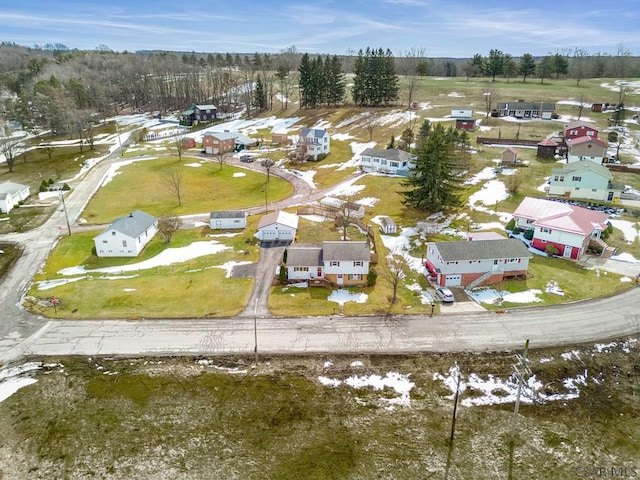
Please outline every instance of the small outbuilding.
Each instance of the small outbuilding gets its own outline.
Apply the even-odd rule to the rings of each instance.
[[[258,224],[258,229],[257,236],[260,241],[295,241],[298,225],[298,216],[284,211],[276,211],[268,214],[261,218]]]
[[[156,218],[140,210],[137,210],[124,217],[118,218],[101,233],[94,238],[96,253],[97,257],[136,257],[152,239],[158,231],[158,222]]]
[[[246,217],[246,212],[238,210],[232,210],[228,211],[215,211],[210,213],[210,229],[243,229],[247,226]]]
[[[537,151],[536,156],[543,158],[552,158],[558,153],[558,149],[559,145],[558,143],[550,139],[545,139],[537,144]]]
[[[391,233],[396,233],[397,229],[397,227],[393,219],[387,216],[381,216],[379,220],[380,220],[380,230],[384,233],[390,234]]]

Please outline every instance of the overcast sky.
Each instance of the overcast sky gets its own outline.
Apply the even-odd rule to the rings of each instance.
[[[469,57],[476,53],[486,54],[495,48],[516,56],[529,52],[536,56],[579,47],[589,52],[615,54],[621,44],[634,55],[640,55],[640,0],[618,0],[611,4],[602,1],[582,0],[577,2],[537,0],[314,0],[305,2],[290,0],[152,0],[0,0],[0,40],[28,46],[61,43],[71,48],[90,49],[103,44],[116,51],[156,50],[247,53],[260,52],[274,53],[292,46],[301,52],[343,54],[369,46],[388,48],[398,55],[412,49],[423,49],[427,57]]]

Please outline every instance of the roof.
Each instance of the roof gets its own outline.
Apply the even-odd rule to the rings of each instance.
[[[212,136],[218,139],[219,140],[223,140],[236,139],[239,135],[238,133],[234,132],[207,132],[202,135],[204,136]]]
[[[326,241],[322,243],[323,249],[323,261],[370,261],[369,248],[366,241]]]
[[[216,109],[218,108],[211,104],[196,104],[198,105],[193,105],[192,108],[197,108],[201,110],[218,110]]]
[[[391,217],[387,216],[381,216],[379,219],[382,226],[384,227],[391,226],[395,227],[396,225],[394,221]]]
[[[525,102],[515,101],[513,102],[508,102],[498,103],[498,110],[513,109],[529,109],[531,110],[536,109],[544,111],[551,111],[555,110],[556,105],[555,103],[535,102]]]
[[[608,214],[587,209],[562,202],[526,197],[512,214],[517,217],[535,220],[531,225],[544,227],[584,235],[591,235],[595,229],[604,230],[606,227],[605,222],[609,216]]]
[[[260,229],[273,224],[278,223],[292,228],[297,229],[298,225],[298,217],[297,215],[282,211],[276,211],[268,214],[262,217],[259,222],[257,228]]]
[[[569,123],[565,125],[564,130],[565,131],[581,127],[586,128],[592,130],[598,131],[598,130],[595,126],[589,125],[584,121],[575,121]]]
[[[594,138],[590,136],[582,136],[580,137],[573,138],[565,140],[570,147],[573,146],[580,145],[584,143],[588,143],[591,142],[599,145],[603,147],[608,147],[608,143],[598,138]]]
[[[215,219],[236,218],[246,218],[246,212],[238,210],[230,210],[228,211],[215,211],[210,213],[210,219]]]
[[[559,144],[556,142],[550,139],[546,139],[542,141],[537,143],[538,146],[542,146],[557,147]]]
[[[26,185],[20,184],[9,181],[5,181],[7,182],[0,183],[0,198],[5,198],[9,194],[15,194],[25,189],[30,188]]]
[[[136,238],[151,226],[156,223],[157,219],[154,217],[140,210],[136,210],[127,216],[118,218],[102,233],[109,231],[114,230],[133,238]]]
[[[255,139],[239,133],[237,133],[235,138],[236,142],[241,144],[248,145],[257,143],[257,140]]]
[[[493,240],[502,240],[506,238],[505,236],[493,231],[487,231],[483,232],[479,232],[469,233],[468,236],[470,241]]]
[[[314,136],[316,138],[322,138],[328,132],[324,129],[304,128],[301,131],[301,136],[305,136],[306,137],[310,135],[310,134]]]
[[[379,158],[383,158],[388,160],[397,161],[410,161],[416,158],[416,156],[408,152],[396,148],[388,149],[381,149],[367,148],[361,153],[361,157],[366,156]]]
[[[592,161],[586,160],[575,162],[563,166],[560,168],[556,168],[552,169],[552,174],[555,175],[561,174],[565,175],[571,173],[581,172],[586,171],[590,171],[602,175],[608,179],[612,179],[612,174],[607,168]]]
[[[520,239],[502,239],[500,240],[457,241],[449,242],[437,242],[434,244],[444,262],[451,261],[479,260],[494,259],[519,258],[531,258],[532,254]]]
[[[507,152],[511,153],[516,156],[517,156],[518,152],[514,147],[509,147],[503,151],[503,154]]]
[[[302,243],[300,244],[292,244],[287,250],[287,260],[286,262],[287,266],[319,266],[323,264],[322,257],[322,244],[318,243]]]

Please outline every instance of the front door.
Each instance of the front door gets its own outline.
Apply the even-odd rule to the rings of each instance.
[[[563,255],[563,257],[567,258],[571,258],[572,250],[572,246],[568,245],[565,245]]]
[[[337,284],[339,285],[343,285],[343,274],[337,274]]]

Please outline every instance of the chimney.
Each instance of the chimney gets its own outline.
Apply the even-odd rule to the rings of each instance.
[[[133,218],[133,213],[132,211],[129,215],[130,218]]]

